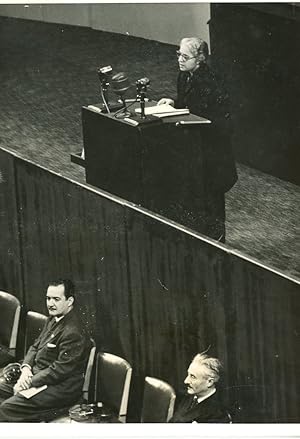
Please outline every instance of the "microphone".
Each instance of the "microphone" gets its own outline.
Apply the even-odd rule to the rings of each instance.
[[[150,79],[146,77],[142,78],[136,81],[136,86],[139,87],[148,87],[146,86],[150,85]]]
[[[117,94],[122,100],[125,93],[130,87],[130,85],[127,77],[124,72],[120,72],[118,73],[113,75],[111,81],[112,88],[115,94]]]
[[[112,68],[109,64],[109,66],[101,67],[97,68],[97,72],[101,85],[104,90],[106,90],[109,85],[109,76],[111,76],[112,72]]]
[[[118,110],[116,114],[115,112],[115,117],[126,117],[130,115],[130,114],[127,110],[126,106],[126,102],[124,96],[126,92],[130,87],[129,81],[127,76],[126,76],[124,72],[120,72],[113,75],[111,82],[112,88],[115,94],[120,97],[121,101],[122,101],[123,109],[121,113]]]
[[[109,66],[101,67],[97,68],[97,71],[98,77],[100,81],[100,91],[103,103],[104,106],[107,112],[110,113],[108,102],[107,90],[110,84],[110,77],[112,73],[112,68],[109,64]]]

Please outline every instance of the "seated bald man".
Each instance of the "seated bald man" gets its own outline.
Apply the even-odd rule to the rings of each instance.
[[[8,379],[2,378],[0,384],[0,422],[32,422],[47,421],[54,418],[58,409],[72,405],[77,402],[81,395],[85,369],[90,345],[89,339],[74,308],[75,302],[74,284],[69,280],[60,280],[50,283],[47,290],[46,299],[49,316],[40,335],[29,349],[21,367],[21,375],[15,384]],[[28,399],[21,393],[25,390],[41,387],[47,385],[45,389]]]
[[[187,394],[180,403],[170,421],[173,423],[189,423],[193,422],[206,423],[204,422],[217,423],[221,422],[228,423],[229,421],[228,414],[223,407],[218,395],[216,385],[219,380],[222,366],[220,361],[216,358],[211,357],[202,353],[196,355],[189,366],[187,376],[184,382],[187,387]]]

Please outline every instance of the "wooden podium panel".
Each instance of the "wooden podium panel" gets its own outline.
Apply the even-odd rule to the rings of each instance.
[[[205,144],[201,135],[202,127],[192,128],[186,129],[178,128],[173,124],[167,123],[162,125],[160,132],[157,136],[153,136],[150,132],[145,132],[142,139],[143,151],[143,176],[142,180],[144,195],[144,206],[164,215],[181,223],[182,218],[177,218],[178,208],[195,212],[198,208],[196,200],[202,198],[203,184],[203,151]]]
[[[202,120],[198,116],[190,115],[171,117],[151,123],[141,123],[135,127],[109,114],[99,113],[84,106],[82,110],[83,133],[86,168],[86,182],[113,194],[184,224],[182,217],[183,210],[194,213],[202,206],[198,201],[202,199],[203,183],[203,154],[206,143],[205,134],[210,128],[210,124],[190,125],[184,128],[175,126],[177,120]]]
[[[138,204],[142,198],[141,183],[140,140],[140,131],[135,127],[102,113],[98,113],[83,106],[82,113],[83,135],[85,153],[86,171],[86,182],[120,197]]]

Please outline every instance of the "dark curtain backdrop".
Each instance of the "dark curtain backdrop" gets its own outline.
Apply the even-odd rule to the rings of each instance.
[[[232,385],[238,387],[231,389],[231,394],[235,393],[241,403],[250,405],[249,417],[258,417],[260,421],[266,417],[277,422],[299,422],[300,390],[299,372],[300,368],[300,350],[299,338],[300,332],[299,317],[300,307],[299,284],[292,282],[288,279],[277,275],[252,263],[232,255],[231,276],[232,281],[231,285],[236,322],[232,327],[232,337],[231,352],[235,371]]]
[[[104,348],[108,348],[106,340],[115,333],[129,341],[128,330],[128,285],[123,210],[115,203],[83,188],[33,166],[25,166],[21,160],[17,164],[19,199],[23,241],[23,264],[26,305],[38,310],[44,310],[44,295],[49,279],[60,277],[67,277],[74,280],[78,288],[78,301],[87,324],[92,332]],[[124,353],[128,351],[128,345],[123,346],[121,341],[114,340],[114,347]],[[101,326],[95,324],[97,319],[101,322]]]
[[[2,150],[0,154],[1,240],[0,258],[1,264],[0,289],[8,288],[21,298],[25,308],[45,312],[45,292],[49,279],[63,276],[73,278],[78,288],[78,302],[83,319],[96,340],[98,348],[123,356],[133,365],[133,383],[129,404],[130,419],[138,420],[145,375],[152,375],[169,381],[177,392],[181,391],[188,364],[195,353],[209,348],[209,353],[223,360],[225,373],[222,383],[227,401],[236,407],[236,420],[247,422],[300,422],[299,372],[299,282],[285,277],[214,244],[192,235],[114,198],[110,199],[98,191],[82,186],[16,157]]]
[[[15,174],[14,157],[8,154],[0,149],[0,249],[0,281],[1,279],[0,289],[12,293],[21,300],[23,299],[21,264],[21,259],[20,248],[21,250],[18,222],[18,214],[15,181]]]
[[[151,374],[158,373],[174,383],[180,381],[185,373],[188,361],[195,352],[206,349],[210,345],[216,354],[223,356],[226,351],[224,336],[226,321],[224,299],[229,286],[226,269],[228,258],[225,252],[177,230],[152,218],[128,209],[126,214],[128,241],[128,259],[130,284],[132,292],[132,313],[135,329],[139,336],[135,352],[141,368]],[[172,370],[165,370],[165,363],[173,357],[179,367]],[[219,322],[219,331],[215,327],[214,320]],[[150,353],[148,346],[153,346]]]

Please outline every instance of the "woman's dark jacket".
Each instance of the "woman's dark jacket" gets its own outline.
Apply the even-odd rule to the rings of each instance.
[[[200,128],[202,130],[201,137],[203,144],[203,156],[204,164],[203,169],[205,182],[207,186],[212,188],[216,191],[225,193],[234,185],[237,179],[236,169],[231,147],[231,129],[228,96],[221,83],[211,69],[206,63],[202,63],[196,71],[191,75],[187,72],[180,72],[178,76],[177,85],[177,99],[175,102],[175,108],[189,108],[190,112],[194,114],[211,120],[211,125],[206,125]]]

